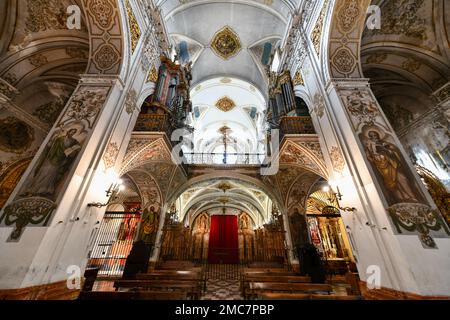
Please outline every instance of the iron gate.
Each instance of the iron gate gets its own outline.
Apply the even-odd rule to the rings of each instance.
[[[90,253],[87,268],[99,268],[98,277],[120,277],[123,272],[126,260],[131,250],[138,228],[141,217],[141,213],[119,212],[106,212],[99,228],[98,233],[91,252]]]

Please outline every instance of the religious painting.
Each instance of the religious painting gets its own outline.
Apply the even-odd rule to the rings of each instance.
[[[82,123],[75,122],[70,124],[63,128],[56,130],[50,139],[35,166],[34,169],[19,193],[19,197],[29,197],[34,196],[43,197],[55,201],[58,195],[58,192],[73,163],[81,149],[83,143],[87,136],[87,133]]]
[[[7,241],[18,241],[25,227],[29,225],[36,226],[47,226],[52,215],[57,206],[57,202],[78,158],[83,146],[95,123],[111,88],[104,86],[80,86],[73,94],[63,115],[59,120],[57,126],[51,132],[44,148],[36,159],[32,169],[26,178],[15,199],[4,209],[3,214],[0,218],[0,226],[10,226],[14,225],[14,229]]]
[[[159,207],[151,206],[143,210],[141,224],[138,236],[138,240],[142,240],[147,245],[152,247],[154,246],[159,225],[159,220],[160,212]]]
[[[381,187],[388,203],[390,206],[399,203],[426,203],[426,200],[407,164],[401,152],[390,135],[384,132],[384,130],[375,125],[365,125],[362,130],[359,136],[365,148],[366,155]]]
[[[33,141],[34,137],[34,130],[29,125],[22,121],[14,117],[9,117],[0,120],[0,150],[3,151],[13,153],[21,153],[27,150],[30,146]]]

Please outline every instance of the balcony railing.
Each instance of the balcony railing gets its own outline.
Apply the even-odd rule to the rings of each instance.
[[[281,118],[280,123],[280,138],[287,134],[314,134],[316,133],[310,116],[286,116]]]
[[[169,120],[169,116],[166,114],[139,114],[134,130],[136,131],[159,132],[163,132],[167,133],[170,138],[171,131],[171,125]]]
[[[233,164],[238,165],[257,165],[261,164],[266,154],[242,153],[184,153],[184,157],[187,164],[196,164],[219,165],[229,165]]]

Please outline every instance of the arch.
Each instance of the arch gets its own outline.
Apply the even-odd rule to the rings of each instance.
[[[167,202],[170,203],[174,202],[177,198],[194,185],[203,182],[214,180],[220,180],[224,179],[241,181],[248,184],[252,185],[261,190],[274,202],[280,207],[283,202],[279,198],[272,190],[270,187],[260,180],[241,173],[237,173],[234,171],[222,170],[218,169],[211,173],[206,173],[192,178],[188,180],[176,189],[168,198]]]
[[[327,62],[328,72],[325,79],[354,78],[363,78],[363,74],[361,64],[361,54],[360,56],[362,35],[364,30],[367,13],[371,0],[335,0],[333,9],[328,11],[327,21],[332,21],[327,29],[324,33],[324,37],[329,41],[321,41],[328,46],[323,51],[325,54],[324,58]]]
[[[87,74],[117,75],[122,78],[126,77],[127,64],[125,58],[125,50],[128,46],[124,38],[127,33],[126,26],[126,10],[123,2],[116,0],[102,0],[98,1],[82,0],[89,36],[90,48],[90,52],[87,70]]]

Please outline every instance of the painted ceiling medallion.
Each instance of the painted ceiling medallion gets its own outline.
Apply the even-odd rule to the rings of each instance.
[[[225,96],[218,100],[215,105],[218,109],[224,112],[227,112],[233,109],[236,105],[234,101],[230,98]]]
[[[211,47],[216,54],[225,60],[227,60],[233,57],[241,50],[242,46],[238,36],[230,27],[226,26],[215,34],[212,40]]]

